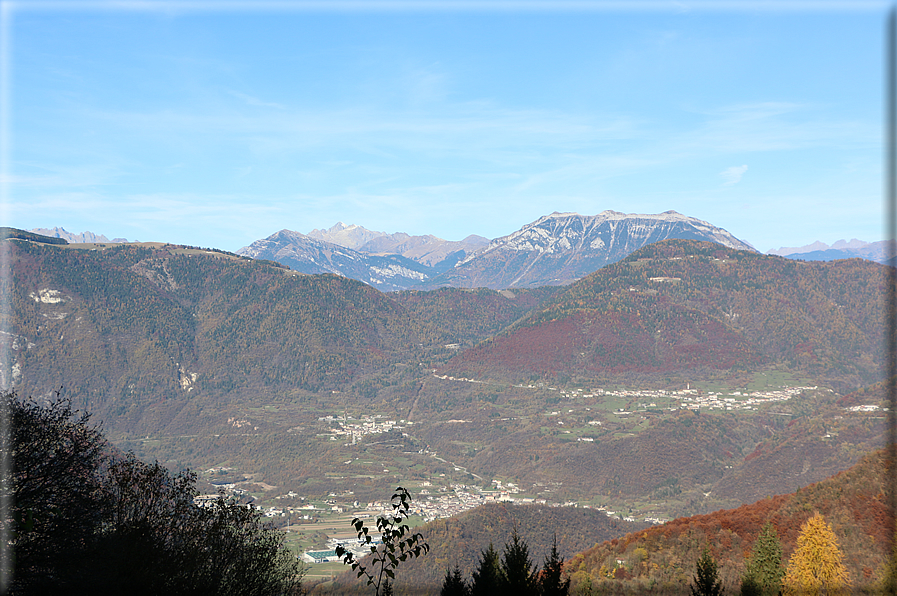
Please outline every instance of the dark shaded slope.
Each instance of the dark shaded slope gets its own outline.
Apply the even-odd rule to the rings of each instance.
[[[434,521],[418,528],[430,545],[431,551],[421,558],[401,564],[396,574],[396,594],[438,594],[446,571],[457,565],[467,579],[476,567],[481,551],[486,550],[491,543],[500,554],[515,529],[527,544],[535,566],[541,568],[556,535],[559,554],[566,558],[601,541],[610,539],[647,525],[607,517],[603,512],[591,509],[496,503],[482,506],[448,519]],[[328,589],[314,590],[313,594],[342,593],[345,586],[353,585],[354,573],[342,574],[337,583]]]
[[[403,307],[365,284],[333,275],[308,276],[230,255],[172,247],[150,248],[126,245],[102,250],[79,250],[12,240],[10,249],[14,280],[11,301],[14,314],[11,327],[15,335],[14,378],[22,393],[42,394],[64,385],[69,396],[101,417],[128,427],[142,420],[156,428],[170,420],[182,406],[204,404],[216,409],[223,403],[253,395],[341,389],[389,363],[420,360],[420,351],[448,339],[438,328],[409,316]],[[156,406],[156,419],[145,418],[145,408]]]

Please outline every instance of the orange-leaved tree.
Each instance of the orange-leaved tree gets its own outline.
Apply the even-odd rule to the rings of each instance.
[[[843,562],[843,555],[839,547],[838,541],[831,527],[818,512],[803,524],[797,542],[797,548],[789,560],[783,584],[785,594],[791,596],[848,594],[850,586],[849,574]]]

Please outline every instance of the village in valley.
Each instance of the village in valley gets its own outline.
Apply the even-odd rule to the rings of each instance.
[[[627,521],[660,524],[670,519],[661,508],[656,510],[596,496],[590,500],[568,501],[551,499],[552,487],[539,486],[521,487],[515,479],[484,478],[468,471],[465,466],[446,460],[417,437],[426,423],[380,413],[351,413],[344,407],[342,412],[323,413],[316,418],[316,439],[332,444],[348,456],[341,464],[387,475],[398,473],[396,456],[378,459],[361,448],[405,441],[400,457],[418,464],[427,461],[442,463],[444,472],[408,478],[402,475],[402,482],[414,495],[411,521],[414,525],[457,515],[490,502],[532,503],[550,506],[594,508],[609,516]],[[552,387],[543,384],[514,386],[541,392],[550,397],[544,403],[555,405],[540,412],[520,412],[495,420],[539,423],[564,440],[591,442],[609,430],[617,435],[638,432],[646,423],[646,416],[671,415],[678,410],[721,410],[745,413],[762,409],[775,415],[774,406],[801,396],[832,392],[828,388],[783,383],[776,379],[769,386],[732,389],[689,386],[674,390],[653,389]],[[351,489],[335,490],[326,498],[301,495],[296,489],[283,492],[267,486],[263,493],[246,491],[245,483],[212,480],[219,490],[242,499],[287,532],[287,542],[308,564],[334,563],[336,545],[364,553],[349,523],[353,518],[372,519],[392,513],[389,500],[360,501]],[[209,479],[228,472],[221,467],[207,470]],[[442,424],[466,425],[473,421],[453,418]],[[877,407],[848,408],[844,411],[873,412]],[[442,381],[474,382],[434,375]],[[210,494],[197,500],[214,498]]]

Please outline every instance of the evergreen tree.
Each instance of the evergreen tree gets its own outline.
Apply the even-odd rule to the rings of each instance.
[[[502,561],[502,569],[504,577],[504,588],[503,593],[515,596],[537,595],[538,591],[537,573],[529,556],[528,547],[515,530],[512,535],[511,541],[505,545]]]
[[[470,592],[471,596],[491,596],[497,593],[501,588],[504,582],[498,553],[495,550],[493,544],[490,543],[489,547],[486,551],[482,551],[478,567],[473,573],[470,588]]]
[[[849,574],[843,563],[843,555],[840,550],[836,536],[830,526],[821,514],[817,513],[802,526],[797,542],[797,548],[789,560],[784,580],[784,592],[789,595],[838,594],[847,594],[850,586]]]
[[[539,575],[540,592],[542,596],[566,596],[569,592],[570,582],[570,578],[562,579],[563,564],[564,560],[558,556],[556,535],[555,534],[552,548],[550,554],[546,557],[540,577]]]
[[[777,596],[782,590],[782,581],[785,572],[782,563],[782,548],[775,529],[769,521],[763,527],[759,536],[752,549],[752,554],[743,577],[741,596]]]
[[[723,593],[716,563],[709,552],[709,548],[705,546],[703,552],[696,565],[696,574],[694,578],[694,583],[690,587],[692,596],[721,596]]]
[[[468,596],[470,592],[467,585],[462,577],[459,567],[456,565],[453,570],[447,570],[442,587],[440,592],[440,596]]]

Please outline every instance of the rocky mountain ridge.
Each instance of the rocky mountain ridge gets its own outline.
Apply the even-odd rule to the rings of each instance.
[[[607,265],[618,261],[646,245],[669,239],[688,239],[714,242],[730,248],[755,251],[751,245],[734,237],[730,233],[707,222],[672,211],[656,214],[628,214],[607,210],[593,216],[557,212],[544,216],[509,235],[495,239],[486,247],[467,257],[446,273],[425,283],[426,288],[447,285],[465,287],[487,287],[493,289],[569,284]]]
[[[61,238],[66,240],[71,243],[124,243],[129,241],[124,238],[115,238],[111,240],[101,234],[98,235],[92,232],[88,231],[76,234],[68,231],[61,227],[55,227],[51,228],[37,228],[30,230],[33,233],[55,238]]]
[[[459,242],[450,242],[431,236],[410,236],[403,233],[387,234],[340,222],[327,230],[314,230],[307,235],[285,230],[240,249],[237,253],[252,258],[274,260],[306,273],[331,272],[362,281],[384,291],[449,287],[502,289],[565,285],[621,259],[648,244],[669,239],[688,239],[714,242],[733,249],[756,251],[750,244],[707,222],[672,211],[652,215],[623,213],[609,210],[593,216],[557,212],[544,216],[513,233],[490,241],[472,235]]]
[[[312,274],[331,273],[366,283],[382,291],[392,291],[401,290],[428,279],[432,272],[432,268],[398,254],[374,255],[368,254],[330,242],[319,240],[295,231],[283,230],[239,250],[237,254],[251,258],[275,261],[302,273]]]

